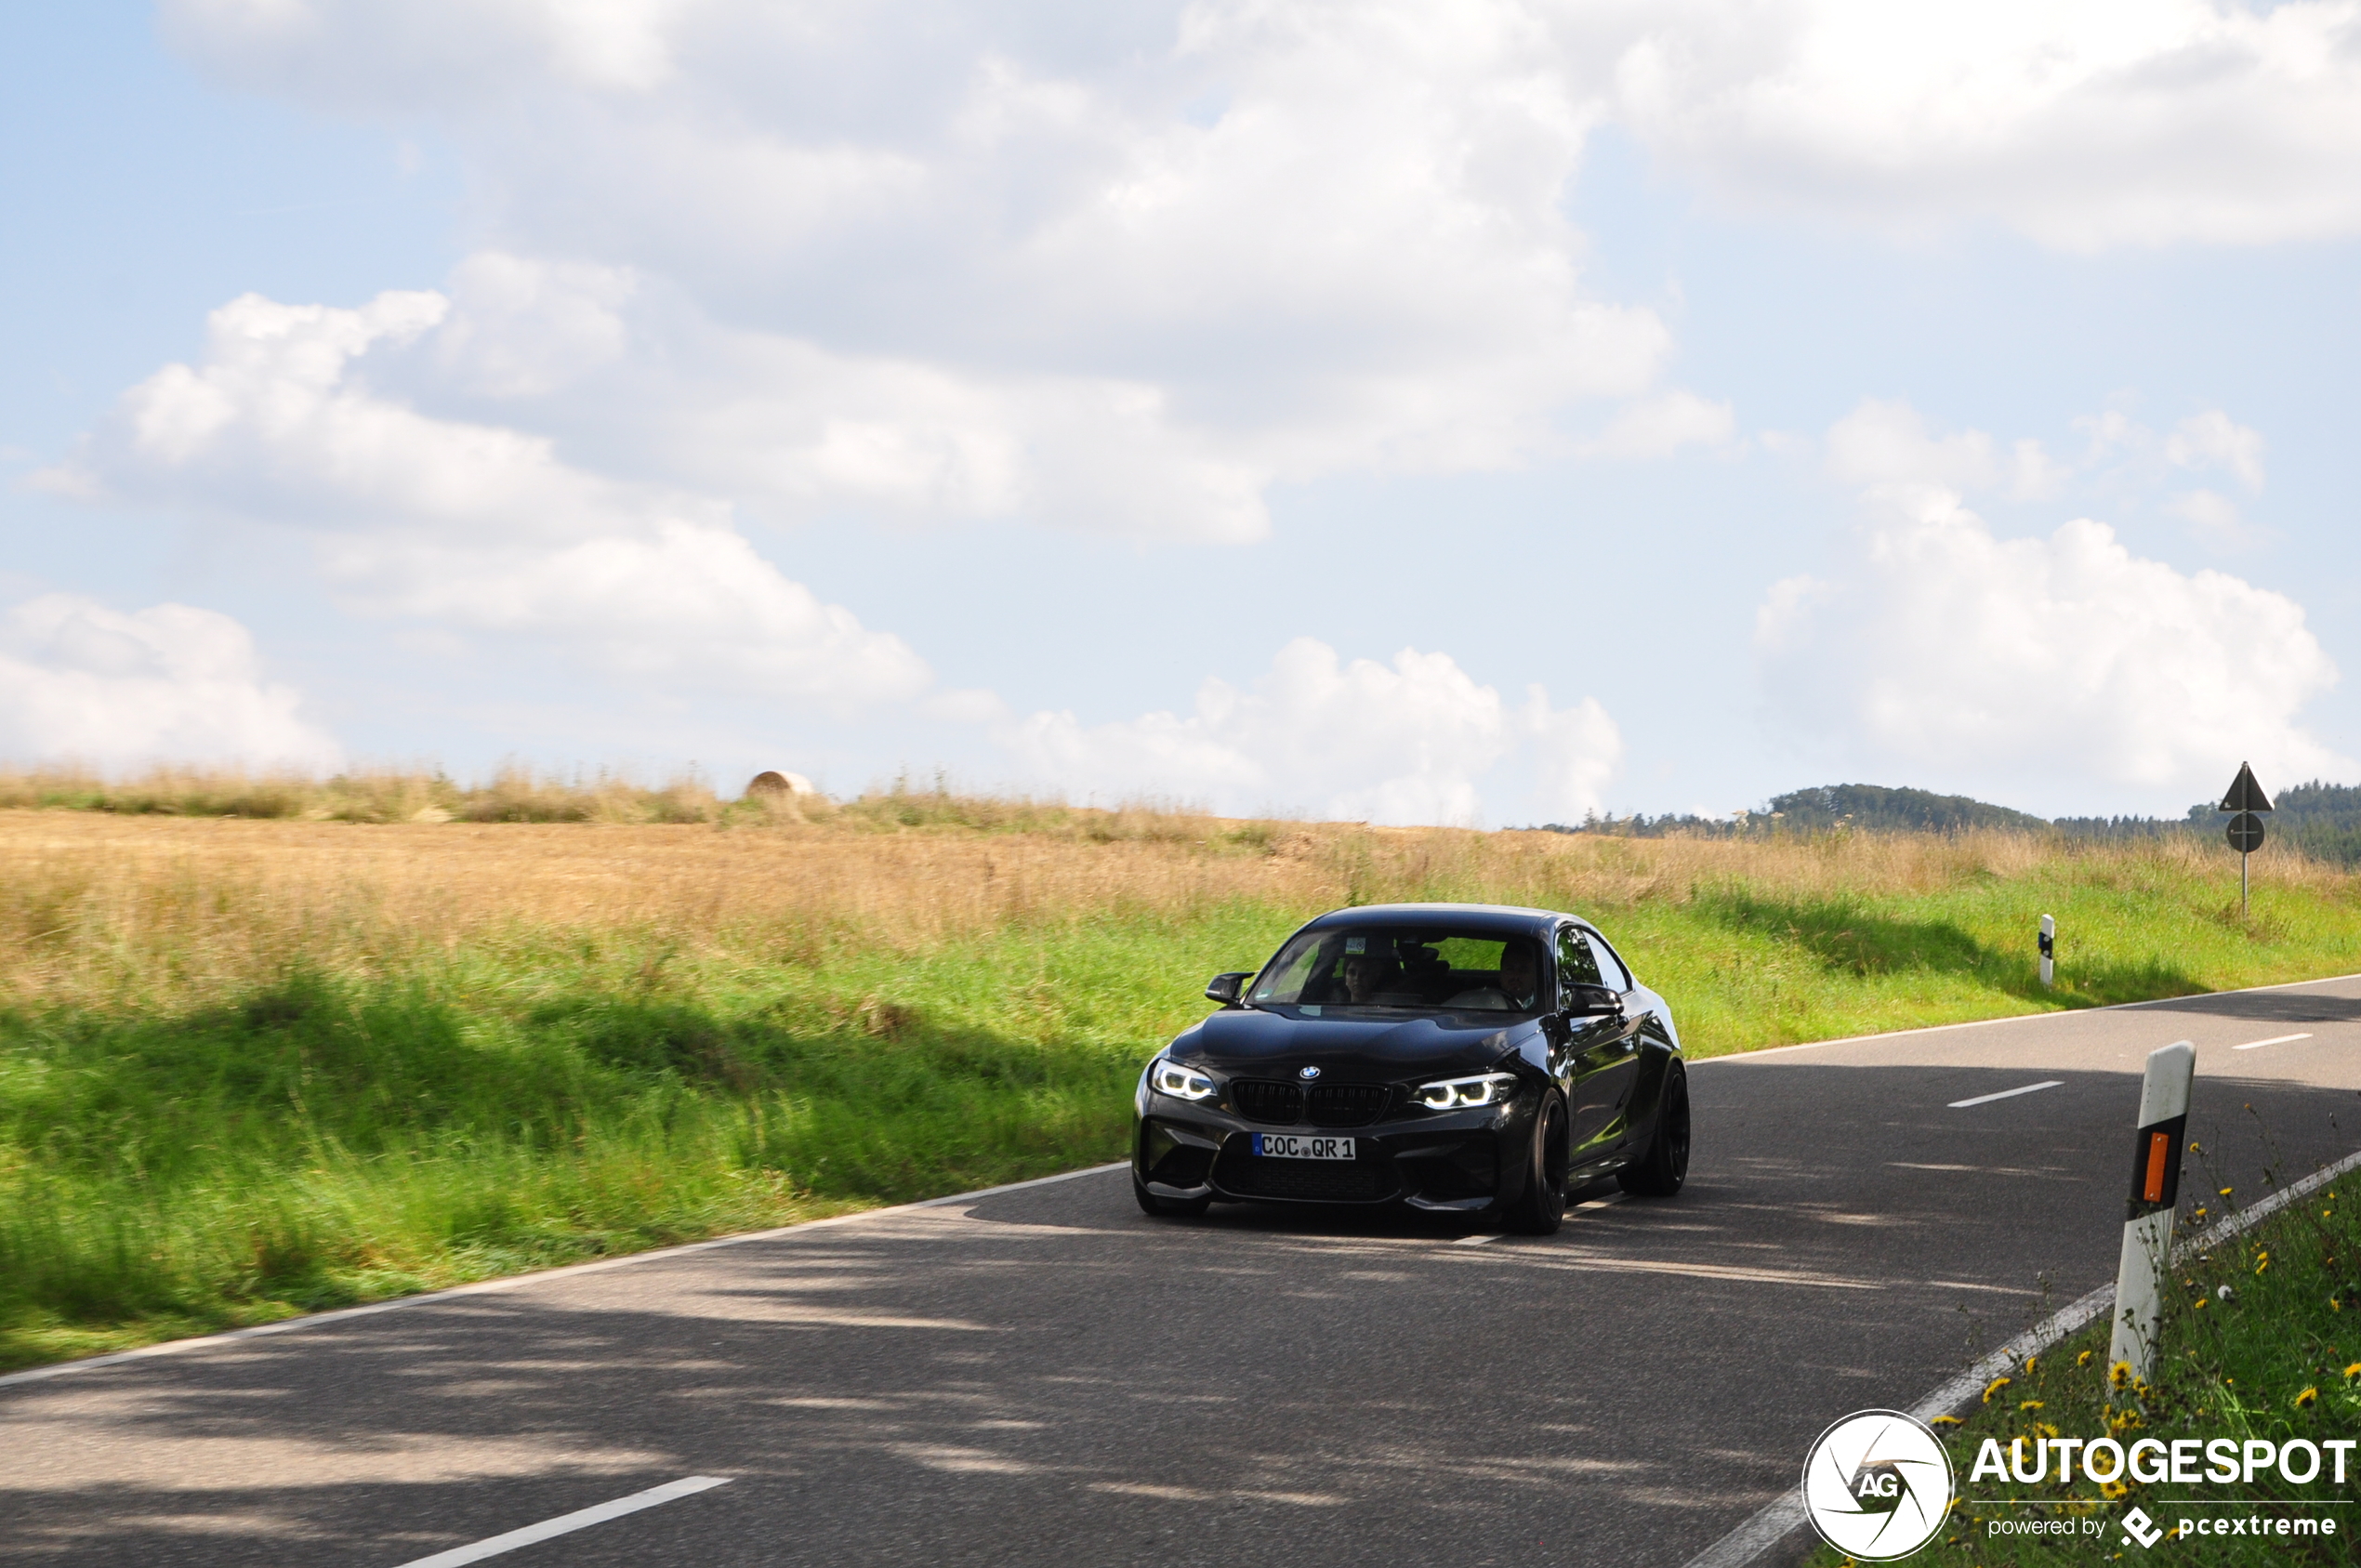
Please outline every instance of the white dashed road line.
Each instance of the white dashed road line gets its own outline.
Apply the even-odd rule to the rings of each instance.
[[[489,1538],[402,1564],[398,1568],[456,1568],[682,1497],[727,1484],[731,1477],[692,1476]]]
[[[1948,1103],[1948,1108],[1956,1109],[1972,1107],[2063,1086],[2062,1080],[2050,1080]]]
[[[1629,1194],[1619,1192],[1601,1198],[1589,1200],[1570,1206],[1568,1214],[1603,1209],[1624,1201]],[[1484,1245],[1503,1239],[1507,1232],[1490,1232],[1457,1238],[1448,1245],[1465,1246]]]
[[[2268,1046],[2307,1039],[2314,1037],[2311,1033],[2299,1033],[2246,1043],[2233,1047],[2234,1050],[2249,1050]]]

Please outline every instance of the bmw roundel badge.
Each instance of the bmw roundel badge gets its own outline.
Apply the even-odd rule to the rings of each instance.
[[[1321,1075],[1321,1070],[1316,1064],[1301,1068],[1299,1074],[1301,1079],[1308,1080],[1315,1079]]]

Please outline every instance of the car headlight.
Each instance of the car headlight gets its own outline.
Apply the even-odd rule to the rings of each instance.
[[[1155,1091],[1174,1098],[1190,1100],[1201,1100],[1211,1097],[1218,1088],[1213,1079],[1204,1073],[1180,1065],[1167,1059],[1159,1059],[1150,1069],[1150,1084]]]
[[[1518,1081],[1515,1075],[1508,1073],[1491,1074],[1431,1082],[1420,1086],[1413,1097],[1417,1103],[1428,1109],[1447,1110],[1478,1107],[1503,1102],[1512,1097]]]

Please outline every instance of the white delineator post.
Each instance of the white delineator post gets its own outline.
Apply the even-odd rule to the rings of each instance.
[[[2055,922],[2051,916],[2045,914],[2039,917],[2038,949],[2039,955],[2039,980],[2046,989],[2053,985],[2053,966]]]
[[[2147,1381],[2155,1367],[2160,1303],[2166,1285],[2194,1068],[2194,1048],[2185,1040],[2156,1049],[2146,1059],[2115,1304],[2115,1324],[2108,1358],[2110,1372],[2119,1364],[2128,1364],[2132,1380]]]

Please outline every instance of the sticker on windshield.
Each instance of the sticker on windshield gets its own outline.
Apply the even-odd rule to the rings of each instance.
[[[1366,936],[1347,936],[1344,950],[1347,955],[1356,955],[1365,954],[1366,950]]]

